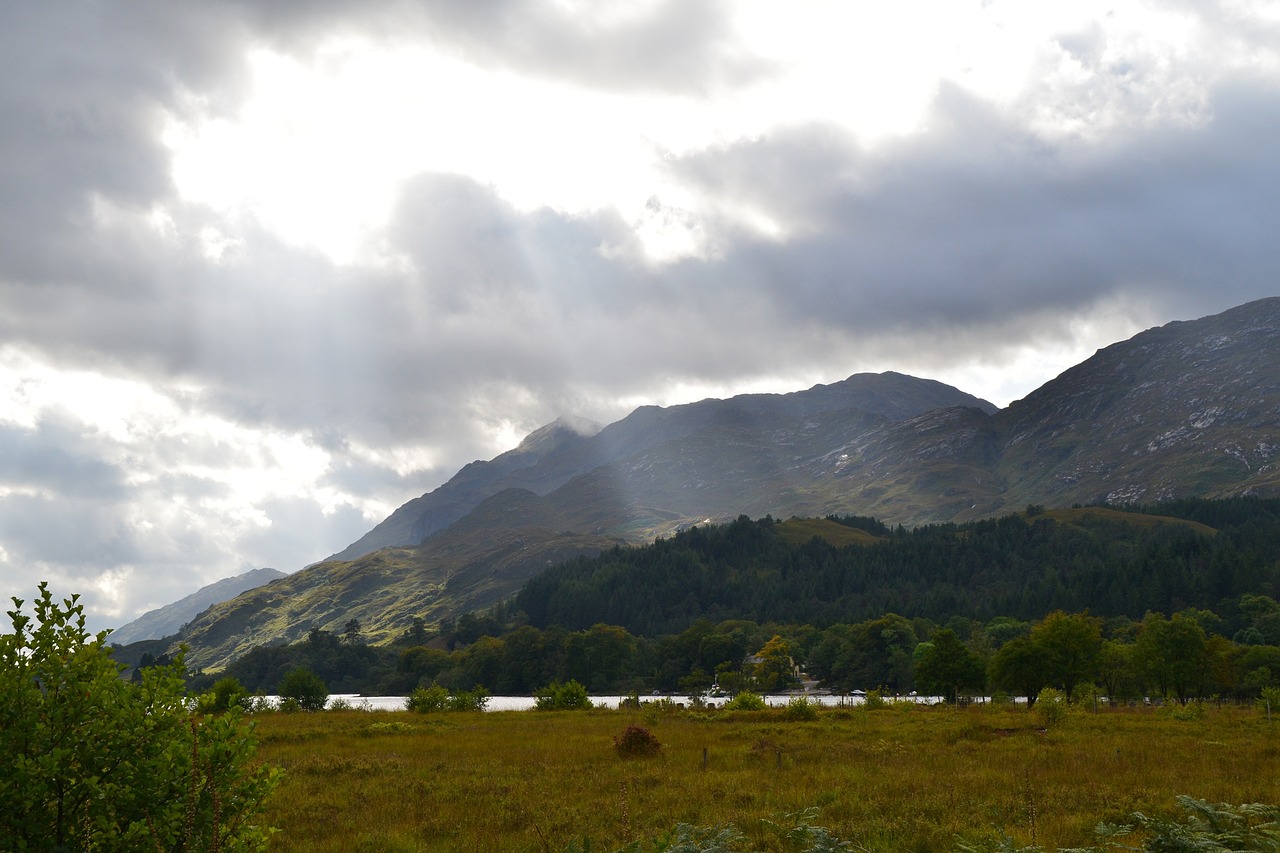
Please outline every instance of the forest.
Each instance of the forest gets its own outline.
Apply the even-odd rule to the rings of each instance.
[[[1280,501],[1242,498],[1219,501],[1192,500],[1125,509],[1085,507],[1053,511],[1031,506],[1023,513],[967,524],[892,529],[870,518],[829,518],[821,525],[743,517],[727,525],[692,528],[650,546],[619,549],[551,568],[507,602],[433,627],[419,621],[388,647],[365,644],[353,619],[341,634],[315,629],[299,644],[258,648],[225,670],[252,691],[272,693],[285,674],[302,666],[322,677],[331,692],[400,695],[434,683],[455,691],[482,686],[494,694],[529,694],[553,681],[576,680],[598,694],[786,689],[805,679],[827,689],[956,695],[1000,692],[1033,698],[1043,687],[1096,690],[1114,698],[1158,696],[1247,700],[1280,683]],[[809,531],[857,530],[852,543]],[[196,675],[196,687],[217,677]]]

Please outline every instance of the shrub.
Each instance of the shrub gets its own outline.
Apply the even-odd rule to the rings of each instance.
[[[449,694],[445,688],[434,683],[431,687],[425,688],[421,687],[415,688],[406,700],[406,710],[424,713],[443,711],[448,706]]]
[[[323,711],[328,698],[328,690],[323,681],[310,670],[305,667],[297,667],[285,675],[278,689],[282,702],[281,709],[285,710],[284,703],[292,700],[301,711]]]
[[[785,719],[796,721],[811,721],[818,718],[818,704],[803,696],[798,696],[790,699],[784,713]]]
[[[1267,714],[1268,719],[1272,719],[1272,715],[1280,715],[1280,687],[1266,687],[1261,690],[1261,694],[1258,700],[1258,707]]]
[[[585,687],[574,679],[563,683],[554,681],[546,687],[535,692],[536,702],[535,707],[539,710],[569,710],[588,709],[593,706]]]
[[[863,705],[867,710],[877,710],[889,707],[889,703],[883,696],[880,690],[870,690],[866,693]]]
[[[56,604],[42,582],[33,620],[21,612],[23,600],[13,598],[12,633],[0,634],[0,839],[5,849],[131,850],[263,850],[270,832],[255,824],[265,799],[278,783],[280,771],[253,763],[256,743],[235,706],[218,716],[193,715],[186,696],[181,655],[171,665],[144,668],[137,683],[120,679],[121,668],[111,657],[106,631],[90,636],[77,596]]]
[[[1042,725],[1047,728],[1061,723],[1066,720],[1069,710],[1067,698],[1063,692],[1054,688],[1044,688],[1039,693],[1033,710]]]
[[[473,691],[464,691],[450,695],[448,702],[448,709],[452,711],[484,711],[487,706],[490,694],[483,686],[477,686]]]
[[[249,698],[248,692],[234,676],[227,676],[215,682],[210,690],[197,698],[197,707],[201,713],[212,714],[218,714],[225,713],[232,708],[237,707],[243,708],[245,703]]]
[[[623,757],[638,757],[656,754],[661,750],[661,744],[649,729],[636,725],[628,725],[621,734],[613,737],[615,750]]]
[[[723,705],[725,710],[742,711],[753,711],[764,710],[767,706],[765,700],[757,694],[748,691],[744,691],[739,693]]]
[[[454,694],[434,683],[430,688],[415,688],[406,700],[406,710],[422,713],[427,713],[447,711],[482,711],[486,708],[490,694],[482,685],[471,691],[464,691]]]

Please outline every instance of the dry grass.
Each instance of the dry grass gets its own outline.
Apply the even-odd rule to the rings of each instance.
[[[572,841],[590,840],[592,850],[613,850],[633,840],[653,838],[680,822],[709,826],[731,823],[758,840],[763,820],[817,806],[819,824],[869,850],[949,850],[959,835],[971,840],[1003,829],[1021,842],[1056,847],[1088,843],[1099,820],[1120,820],[1135,810],[1174,815],[1177,793],[1220,802],[1280,802],[1280,728],[1249,709],[1210,709],[1199,719],[1180,720],[1156,709],[1076,714],[1047,732],[1026,709],[981,707],[961,709],[911,707],[874,711],[830,708],[812,722],[788,722],[781,711],[709,715],[626,711],[439,714],[345,712],[260,718],[261,758],[284,766],[287,777],[269,804],[267,819],[281,830],[272,843],[276,851],[561,851]],[[643,724],[663,743],[660,756],[622,759],[612,739],[631,723]]]

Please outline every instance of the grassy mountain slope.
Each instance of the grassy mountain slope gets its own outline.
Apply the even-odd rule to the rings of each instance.
[[[1010,512],[1031,504],[1124,503],[1180,498],[1280,494],[1280,299],[1266,299],[1205,319],[1159,327],[1107,348],[1002,411],[942,384],[895,374],[858,374],[842,382],[784,395],[747,395],[662,409],[648,406],[605,428],[559,421],[533,434],[519,447],[490,461],[469,464],[444,486],[405,505],[339,559],[313,566],[290,578],[288,606],[252,597],[202,618],[187,638],[196,655],[213,662],[249,644],[297,637],[312,625],[333,629],[354,615],[376,639],[388,637],[418,616],[431,621],[513,594],[526,579],[561,557],[675,534],[693,525],[764,516],[874,515],[893,525],[975,520]],[[360,552],[381,542],[395,547],[379,556]],[[229,629],[216,626],[224,614],[240,613]],[[209,641],[202,631],[238,638]]]
[[[147,640],[164,638],[174,634],[201,612],[215,604],[232,599],[241,593],[286,576],[283,572],[268,567],[251,571],[207,585],[180,600],[148,612],[113,631],[109,640],[115,645],[124,645]]]

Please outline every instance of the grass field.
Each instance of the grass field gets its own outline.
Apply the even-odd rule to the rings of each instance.
[[[412,714],[353,711],[256,717],[261,759],[285,767],[286,778],[269,803],[267,821],[278,828],[273,851],[561,851],[576,841],[602,852],[658,837],[680,822],[703,826],[735,825],[761,850],[784,849],[764,822],[816,806],[816,823],[865,850],[942,851],[1004,831],[1022,844],[1038,843],[1048,849],[1092,843],[1092,829],[1100,820],[1121,821],[1134,811],[1176,815],[1175,795],[1186,794],[1211,802],[1280,804],[1280,726],[1255,709],[1205,707],[1202,714],[1150,709],[1074,713],[1046,730],[1037,715],[1020,706],[933,707],[897,706],[880,710],[824,709],[813,720],[792,720],[786,710],[710,714],[652,710]],[[627,759],[617,755],[612,739],[631,723],[647,727],[664,746],[657,756]]]

